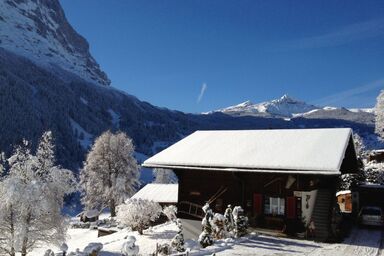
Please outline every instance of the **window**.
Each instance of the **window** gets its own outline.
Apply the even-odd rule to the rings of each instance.
[[[264,202],[264,212],[265,214],[278,215],[284,215],[285,213],[285,198],[271,197],[266,196]]]

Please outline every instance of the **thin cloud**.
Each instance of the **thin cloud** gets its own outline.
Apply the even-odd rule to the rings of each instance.
[[[197,99],[197,103],[200,103],[204,95],[207,88],[207,84],[205,83],[203,83],[199,94]]]
[[[317,100],[313,101],[313,104],[320,105],[339,105],[339,103],[348,101],[349,100],[355,98],[360,95],[370,92],[379,88],[384,88],[384,79],[380,79],[372,82],[368,84],[341,92],[324,97]]]
[[[304,49],[321,48],[344,45],[353,42],[376,37],[384,34],[384,19],[375,19],[377,20],[372,20],[353,24],[345,26],[333,31],[323,34],[315,36],[298,39],[286,42],[281,46],[282,48],[295,49]]]

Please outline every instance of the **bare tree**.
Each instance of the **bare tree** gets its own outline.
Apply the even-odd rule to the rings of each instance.
[[[64,241],[67,227],[65,218],[61,213],[65,194],[67,194],[74,191],[76,181],[71,171],[63,169],[59,166],[55,166],[54,162],[55,160],[51,133],[48,132],[43,135],[38,148],[38,152],[35,156],[31,152],[27,141],[24,141],[22,146],[17,147],[13,155],[8,159],[9,169],[7,173],[0,182],[0,230],[0,254],[2,253],[14,256],[16,252],[21,252],[21,256],[25,256],[29,251],[43,242],[53,243],[58,245]]]
[[[376,118],[375,123],[375,131],[383,140],[384,138],[384,91],[383,89],[377,98],[377,103],[375,107]]]

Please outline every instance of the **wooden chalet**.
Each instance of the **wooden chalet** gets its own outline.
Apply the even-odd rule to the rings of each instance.
[[[352,173],[357,171],[358,167],[356,155],[352,137],[352,130],[347,128],[337,129],[311,129],[265,130],[214,131],[198,131],[185,138],[145,161],[142,165],[146,167],[172,169],[179,178],[178,203],[178,217],[182,219],[185,236],[196,238],[201,231],[202,205],[209,202],[214,212],[223,213],[228,204],[242,206],[248,216],[252,227],[290,233],[301,224],[315,226],[314,239],[325,241],[332,235],[332,208],[337,204],[335,195],[340,175],[344,173]]]

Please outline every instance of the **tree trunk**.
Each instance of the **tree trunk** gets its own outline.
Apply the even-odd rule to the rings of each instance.
[[[27,250],[29,231],[29,227],[31,219],[31,215],[30,211],[27,215],[25,225],[26,225],[26,229],[23,240],[22,245],[21,252],[21,256],[26,256],[27,254]]]
[[[110,199],[110,204],[109,208],[110,206],[111,217],[115,217],[116,216],[115,201],[114,199]]]
[[[15,240],[15,236],[14,219],[14,214],[12,205],[11,204],[10,211],[10,223],[11,239],[13,241],[11,241],[10,256],[15,256],[15,250],[14,246]]]

